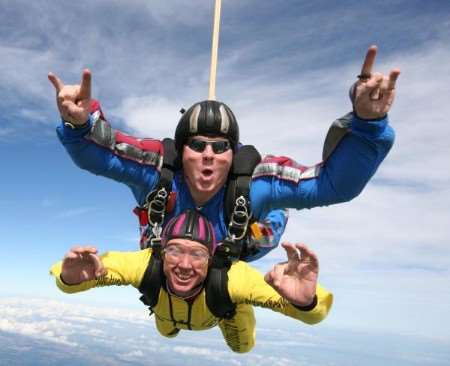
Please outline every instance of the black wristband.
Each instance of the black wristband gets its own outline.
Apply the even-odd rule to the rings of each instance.
[[[90,121],[89,119],[87,122],[81,125],[78,125],[68,121],[63,121],[64,126],[74,130],[86,128],[89,125]]]
[[[59,277],[60,279],[60,280],[63,284],[67,286],[72,286],[70,284],[66,283],[63,279],[61,273]]]
[[[372,119],[368,119],[364,118],[358,116],[355,110],[353,108],[353,113],[355,117],[361,120],[368,122],[377,122],[382,120],[386,118],[387,117],[387,113],[380,117]]]
[[[313,310],[316,306],[318,301],[317,299],[317,295],[315,295],[311,304],[305,306],[301,306],[297,305],[291,303],[293,306],[299,310],[304,311],[309,311]]]

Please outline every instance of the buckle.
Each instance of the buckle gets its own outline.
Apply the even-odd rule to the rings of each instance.
[[[244,238],[246,233],[250,217],[247,207],[247,201],[244,196],[239,196],[236,200],[234,209],[230,219],[229,227],[228,229],[229,235],[232,241],[240,240]]]

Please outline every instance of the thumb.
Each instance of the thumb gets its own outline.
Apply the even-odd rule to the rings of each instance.
[[[271,286],[273,286],[273,282],[274,280],[273,275],[273,271],[270,271],[266,273],[264,277],[265,282]]]
[[[106,274],[106,270],[100,257],[95,253],[89,253],[90,260],[91,260],[94,265],[94,270],[95,276],[96,278],[100,277],[105,274]]]

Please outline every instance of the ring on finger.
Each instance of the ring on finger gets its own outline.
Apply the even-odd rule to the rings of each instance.
[[[366,74],[368,73],[362,73],[358,75],[357,74],[357,78],[362,81],[368,81],[366,80],[370,79],[371,75],[370,73]]]

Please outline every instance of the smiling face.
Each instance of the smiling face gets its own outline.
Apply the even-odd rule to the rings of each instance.
[[[194,200],[197,205],[203,205],[217,193],[225,183],[232,164],[233,151],[230,149],[222,153],[214,153],[211,144],[207,144],[205,149],[201,152],[195,151],[186,144],[183,148],[183,165],[184,175],[191,194]],[[195,139],[206,141],[226,141],[226,139],[219,137],[194,136]]]
[[[173,293],[178,296],[185,298],[191,296],[197,292],[200,284],[205,280],[208,270],[208,261],[209,255],[207,247],[200,243],[186,239],[180,239],[176,238],[169,241],[164,249],[164,261],[163,270],[166,277],[168,285]]]

